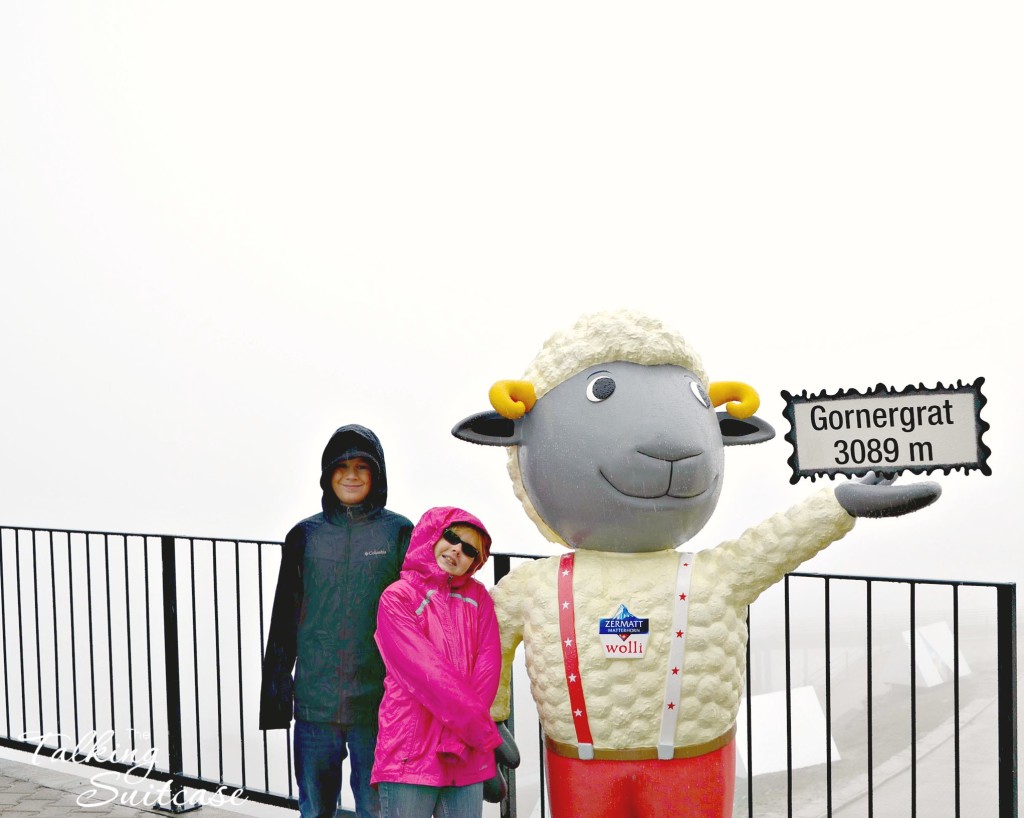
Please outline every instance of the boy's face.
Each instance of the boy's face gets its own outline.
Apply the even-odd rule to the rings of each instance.
[[[371,489],[372,483],[372,467],[369,461],[362,457],[354,457],[340,462],[333,472],[331,480],[332,489],[341,503],[345,505],[356,505],[365,501]]]

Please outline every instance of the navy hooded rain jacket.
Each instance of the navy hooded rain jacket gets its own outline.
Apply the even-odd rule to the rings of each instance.
[[[387,498],[387,477],[382,447],[376,435],[364,426],[350,425],[337,429],[323,452],[321,478],[323,512],[301,521],[286,535],[264,660],[259,723],[260,729],[288,728],[292,719],[349,726],[375,723],[383,692],[384,667],[374,640],[379,599],[384,589],[398,578],[413,525],[407,518],[384,508]],[[366,457],[374,465],[370,492],[364,503],[347,507],[339,502],[331,486],[331,475],[340,461],[357,456]]]

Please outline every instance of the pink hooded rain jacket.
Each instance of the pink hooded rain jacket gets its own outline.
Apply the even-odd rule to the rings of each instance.
[[[459,508],[445,507],[429,509],[415,526],[399,579],[385,590],[380,600],[375,638],[386,666],[385,691],[379,714],[379,732],[371,783],[390,782],[437,786],[463,786],[487,780],[496,774],[494,751],[502,742],[489,713],[499,682],[501,660],[499,632],[492,599],[484,586],[469,575],[480,567],[475,564],[465,576],[452,577],[438,565],[433,551],[444,530],[453,523],[466,522],[486,532],[480,520]]]

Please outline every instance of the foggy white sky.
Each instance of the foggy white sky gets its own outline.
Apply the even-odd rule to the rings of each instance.
[[[483,408],[493,380],[519,376],[546,337],[590,310],[634,306],[678,327],[699,348],[711,378],[747,380],[763,395],[760,413],[780,434],[768,445],[730,450],[721,507],[693,546],[708,547],[804,497],[815,484],[790,485],[781,392],[985,379],[992,476],[936,475],[945,492],[937,505],[905,520],[869,521],[806,567],[812,570],[1024,581],[1016,515],[1021,487],[1018,277],[1022,266],[1022,16],[1012,3],[719,4],[699,9],[672,4],[560,3],[477,4],[57,3],[5,3],[0,14],[0,524],[279,539],[294,521],[318,510],[318,459],[325,440],[340,423],[359,421],[380,432],[388,456],[392,507],[414,518],[432,504],[463,504],[488,522],[501,550],[532,550],[545,545],[512,495],[503,451],[457,442],[448,432],[457,419]]]

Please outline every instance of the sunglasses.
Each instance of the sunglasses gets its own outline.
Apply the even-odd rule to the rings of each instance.
[[[442,537],[453,546],[457,544],[461,546],[462,553],[474,561],[479,556],[480,552],[478,548],[461,539],[452,529],[449,528],[444,530]]]

